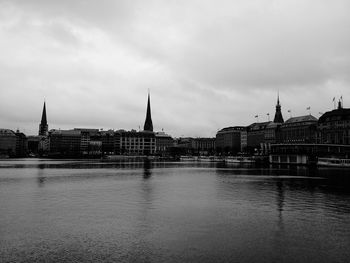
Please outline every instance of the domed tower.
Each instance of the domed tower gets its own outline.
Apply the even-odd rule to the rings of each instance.
[[[277,102],[275,115],[274,120],[273,122],[276,123],[284,123],[284,120],[282,115],[280,102],[279,99],[279,94],[278,92]]]

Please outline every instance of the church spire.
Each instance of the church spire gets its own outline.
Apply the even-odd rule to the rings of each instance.
[[[40,122],[39,127],[39,135],[44,136],[48,135],[48,126],[46,114],[46,104],[44,100],[43,112],[42,110],[41,124]]]
[[[146,118],[144,126],[144,131],[149,131],[153,132],[153,125],[151,115],[150,97],[150,93],[148,93],[148,97],[147,108]]]
[[[273,122],[276,123],[284,123],[283,117],[281,111],[281,107],[279,99],[279,92],[278,90],[277,102],[275,115],[274,120]]]

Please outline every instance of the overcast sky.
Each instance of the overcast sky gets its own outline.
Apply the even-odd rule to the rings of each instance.
[[[166,1],[70,0],[14,0],[6,1],[0,0],[0,128],[20,129],[28,135],[37,134],[44,100],[47,104],[47,115],[50,129],[82,127],[113,129],[138,129],[144,125],[148,88],[151,92],[152,120],[155,130],[163,130],[173,136],[215,136],[217,130],[227,126],[248,125],[256,121],[255,115],[259,114],[259,121],[266,121],[268,112],[273,119],[277,94],[279,90],[283,116],[288,120],[290,109],[293,116],[308,115],[307,107],[311,106],[311,113],[316,116],[333,108],[332,98],[343,96],[345,107],[350,107],[350,0],[272,0],[212,1],[170,0]]]

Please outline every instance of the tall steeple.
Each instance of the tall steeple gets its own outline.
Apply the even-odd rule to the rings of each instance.
[[[144,131],[149,131],[153,132],[153,125],[151,115],[150,97],[150,93],[148,93],[148,98],[147,109],[146,118],[144,126]]]
[[[42,114],[41,123],[39,125],[39,135],[43,136],[47,136],[48,134],[48,126],[46,114],[46,104],[44,100],[44,104]]]
[[[281,111],[281,107],[279,99],[279,93],[278,91],[277,101],[276,110],[274,120],[273,122],[276,123],[284,123],[283,117]]]

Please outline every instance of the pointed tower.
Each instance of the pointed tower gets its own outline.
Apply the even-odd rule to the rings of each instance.
[[[275,115],[274,120],[273,122],[276,123],[284,123],[283,117],[281,111],[281,107],[279,99],[279,91],[278,93],[277,102]]]
[[[148,93],[148,98],[147,109],[146,118],[144,126],[144,131],[149,131],[153,132],[153,125],[151,115],[150,97],[150,93]]]
[[[44,104],[42,114],[41,123],[39,125],[39,135],[43,136],[47,136],[48,134],[48,126],[46,114],[46,106],[44,101]]]

